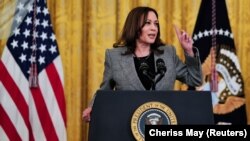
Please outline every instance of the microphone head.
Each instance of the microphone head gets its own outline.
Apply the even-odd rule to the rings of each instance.
[[[146,74],[149,69],[149,65],[147,63],[143,62],[140,64],[139,70],[143,72],[143,74]]]
[[[165,65],[165,63],[163,59],[160,58],[156,60],[157,73],[164,74],[165,74],[165,73],[167,69]]]

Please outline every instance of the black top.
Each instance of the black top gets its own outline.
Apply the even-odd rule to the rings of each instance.
[[[154,55],[152,52],[149,56],[141,57],[134,57],[135,67],[140,80],[145,88],[147,90],[151,90],[152,88],[152,83],[153,85],[152,78],[154,81],[155,75],[155,68],[154,59]],[[143,75],[143,70],[140,68],[142,63],[146,63],[149,67],[147,73],[148,71],[148,76],[144,74]]]

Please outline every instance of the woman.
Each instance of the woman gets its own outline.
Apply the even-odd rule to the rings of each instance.
[[[202,72],[199,57],[193,53],[193,43],[192,38],[188,36],[186,32],[180,31],[176,26],[175,29],[178,38],[185,53],[185,64],[180,60],[176,54],[175,48],[171,46],[167,46],[160,40],[160,28],[158,18],[158,13],[153,9],[149,7],[135,7],[128,15],[123,28],[122,34],[118,42],[114,44],[114,49],[106,49],[105,60],[105,67],[103,81],[100,86],[100,90],[173,90],[175,81],[178,80],[191,86],[200,86],[202,82]],[[85,121],[90,121],[90,116],[94,99],[94,97],[88,108],[85,109],[82,116]]]

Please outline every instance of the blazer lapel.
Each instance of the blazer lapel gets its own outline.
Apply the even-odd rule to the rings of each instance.
[[[139,90],[145,90],[145,89],[140,80],[137,74],[137,73],[134,63],[133,55],[132,54],[130,55],[124,55],[123,54],[121,63],[122,67],[122,71],[124,71],[124,73],[130,84],[134,89]]]

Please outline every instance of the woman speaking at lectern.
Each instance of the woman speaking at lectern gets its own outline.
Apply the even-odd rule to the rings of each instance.
[[[114,44],[112,49],[107,49],[105,53],[105,64],[103,80],[100,86],[100,90],[173,90],[176,79],[190,86],[200,86],[202,83],[202,71],[197,49],[193,45],[193,40],[187,33],[174,26],[177,36],[184,51],[185,57],[185,62],[180,60],[176,53],[175,47],[169,45],[165,45],[160,38],[160,27],[158,17],[158,13],[153,8],[147,7],[136,7],[130,11],[126,19],[121,36],[118,41]],[[83,112],[82,119],[87,122],[90,121],[91,113],[95,97],[94,96],[90,104]]]

